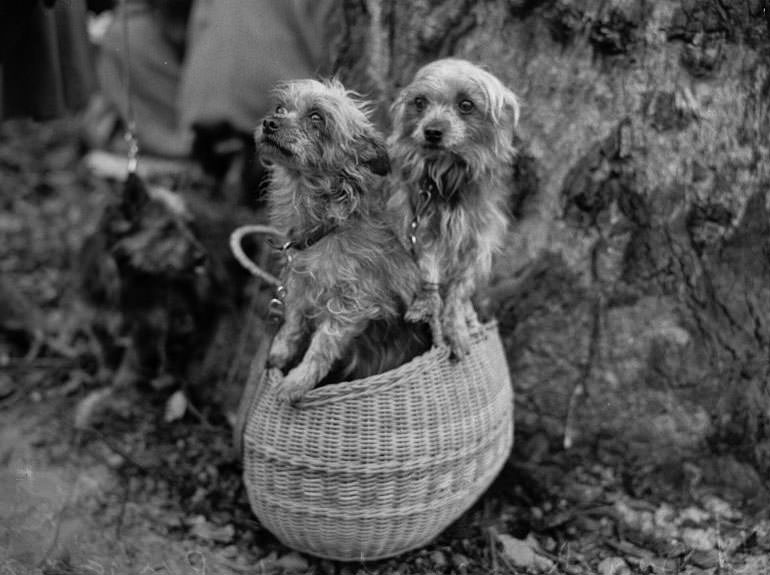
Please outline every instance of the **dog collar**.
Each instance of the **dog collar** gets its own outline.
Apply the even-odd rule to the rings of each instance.
[[[269,241],[270,244],[275,248],[286,254],[288,264],[291,264],[293,258],[289,250],[295,250],[300,251],[310,247],[327,235],[333,232],[338,227],[336,224],[328,227],[318,226],[312,229],[310,233],[301,239],[290,239],[282,244],[276,245]],[[285,285],[281,284],[276,289],[274,296],[269,303],[269,310],[268,317],[275,323],[280,323],[283,319],[285,308],[286,289]],[[295,235],[291,229],[288,235],[291,238]]]
[[[290,249],[301,251],[311,247],[326,236],[333,232],[337,229],[338,225],[335,224],[330,226],[319,225],[310,230],[310,232],[304,236],[299,238],[295,236],[294,230],[290,230],[288,235],[289,240],[280,246],[281,251],[286,251]]]
[[[335,230],[338,226],[336,224],[328,227],[320,226],[313,228],[309,234],[302,238],[298,239],[290,239],[282,244],[276,245],[269,241],[270,244],[275,248],[286,254],[287,262],[291,264],[293,257],[289,250],[295,250],[300,251],[309,248],[321,239]],[[286,288],[284,284],[280,284],[276,289],[274,296],[269,303],[268,312],[268,316],[273,323],[279,323],[283,320],[285,309]],[[289,239],[295,235],[292,229],[288,235]]]

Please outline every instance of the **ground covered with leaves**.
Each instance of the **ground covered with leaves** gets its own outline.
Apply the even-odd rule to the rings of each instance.
[[[714,574],[757,575],[770,572],[770,520],[765,503],[738,485],[706,485],[699,465],[689,463],[677,469],[652,470],[626,460],[624,447],[607,440],[564,451],[543,435],[518,437],[511,460],[487,494],[467,513],[427,547],[387,561],[345,564],[305,556],[283,546],[252,516],[241,480],[240,460],[232,442],[231,420],[219,402],[196,406],[177,389],[137,389],[124,393],[107,417],[93,418],[86,427],[74,425],[85,398],[110,388],[122,345],[117,310],[93,309],[80,298],[79,251],[84,238],[95,228],[102,209],[121,184],[96,178],[84,165],[73,121],[44,125],[10,121],[0,127],[0,474],[0,575],[40,574],[360,574],[456,573],[461,574]],[[109,350],[94,329],[94,325],[115,325],[115,343]]]

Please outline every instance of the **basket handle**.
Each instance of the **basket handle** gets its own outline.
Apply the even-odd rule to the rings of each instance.
[[[242,454],[244,433],[249,411],[256,395],[258,387],[265,377],[267,356],[275,333],[275,327],[268,324],[250,366],[248,376],[239,403],[233,433],[234,444],[237,451]],[[257,234],[268,234],[281,238],[285,238],[284,234],[275,227],[263,225],[254,224],[237,227],[231,234],[229,244],[233,255],[241,265],[255,276],[274,287],[280,286],[281,282],[278,278],[261,268],[248,257],[243,250],[242,240],[246,235]]]
[[[274,287],[280,286],[281,282],[278,278],[261,268],[248,257],[243,250],[241,242],[244,236],[258,233],[276,236],[281,238],[285,238],[285,234],[273,226],[261,225],[253,224],[255,225],[247,225],[236,228],[231,234],[230,239],[230,247],[233,254],[241,265],[253,274]]]

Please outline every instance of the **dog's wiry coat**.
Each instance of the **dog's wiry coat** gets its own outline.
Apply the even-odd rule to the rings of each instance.
[[[403,242],[409,246],[410,226],[419,210],[427,189],[431,194],[431,199],[420,218],[415,235],[415,248],[425,289],[412,303],[407,313],[409,320],[422,320],[432,312],[430,286],[439,286],[443,306],[441,317],[444,334],[457,357],[467,353],[470,344],[467,320],[473,314],[470,299],[480,284],[486,281],[490,273],[493,255],[501,246],[507,224],[505,205],[508,196],[507,179],[514,154],[513,131],[518,121],[519,107],[515,95],[490,73],[464,60],[443,58],[418,70],[412,82],[402,90],[392,107],[393,132],[388,142],[393,171],[388,209],[395,219]]]
[[[408,302],[413,299],[419,285],[419,270],[385,219],[382,176],[388,168],[385,144],[368,119],[364,108],[338,83],[305,80],[288,83],[276,91],[279,103],[275,113],[267,117],[255,137],[272,173],[268,194],[272,224],[288,233],[302,248],[290,249],[290,260],[284,272],[286,318],[272,345],[269,360],[274,367],[291,368],[284,378],[282,394],[293,401],[324,380],[354,379],[387,370],[406,361],[424,349],[419,339],[421,330],[401,320]]]

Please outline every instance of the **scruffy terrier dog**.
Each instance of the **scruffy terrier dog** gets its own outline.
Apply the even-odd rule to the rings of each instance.
[[[441,59],[419,69],[412,82],[401,91],[391,109],[393,131],[388,143],[393,170],[388,210],[396,219],[402,240],[418,259],[423,287],[407,311],[407,320],[424,320],[439,307],[443,332],[456,358],[465,355],[470,347],[469,322],[476,318],[470,299],[478,287],[489,278],[493,253],[500,248],[507,224],[505,207],[508,191],[506,181],[514,155],[513,136],[519,113],[519,106],[515,95],[490,73],[469,62],[458,59]]]
[[[287,399],[294,402],[319,383],[364,377],[396,367],[426,349],[423,330],[402,320],[407,304],[414,299],[420,284],[419,269],[390,226],[384,213],[383,176],[390,170],[384,141],[367,118],[365,107],[336,81],[298,80],[277,88],[278,106],[263,122],[254,136],[271,173],[268,196],[273,226],[288,232],[287,263],[283,277],[285,288],[285,319],[272,344],[268,364],[287,370],[281,393]]]
[[[232,316],[237,316],[244,299],[245,275],[223,247],[231,229],[244,221],[239,209],[225,209],[222,205],[146,185],[136,174],[130,174],[123,185],[121,197],[107,206],[94,233],[87,237],[80,254],[80,276],[82,292],[88,302],[103,312],[97,313],[93,328],[100,337],[106,355],[114,356],[117,334],[103,324],[102,318],[110,316],[109,312],[117,309],[130,338],[115,379],[116,388],[143,382],[159,385],[163,381],[181,380],[191,382],[201,381],[216,361],[215,339],[229,335],[219,331]]]

